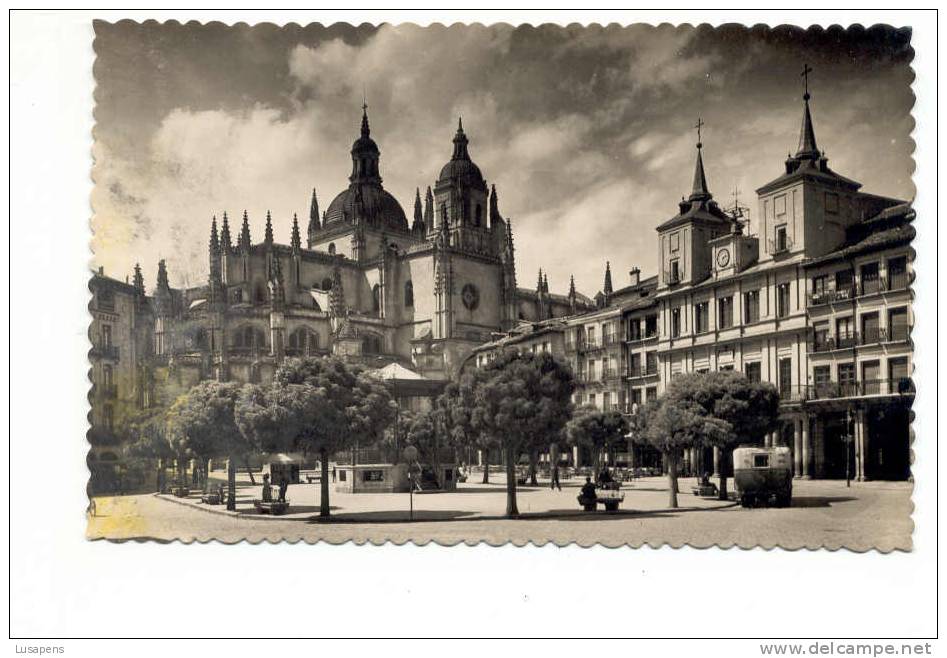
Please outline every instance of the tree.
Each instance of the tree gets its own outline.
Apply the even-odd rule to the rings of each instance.
[[[507,489],[507,516],[517,516],[516,491],[516,463],[524,448],[534,441],[551,442],[557,438],[571,415],[571,396],[575,387],[571,368],[546,352],[536,354],[511,352],[502,355],[481,369],[474,379],[471,426],[501,447],[506,461]]]
[[[164,489],[164,478],[166,464],[177,456],[172,450],[168,435],[167,418],[168,409],[164,407],[151,407],[140,411],[135,416],[128,419],[127,433],[130,440],[124,446],[125,457],[129,460],[154,460],[156,469],[156,490],[161,493]]]
[[[387,425],[396,417],[397,409],[386,386],[360,368],[333,357],[285,360],[278,369],[271,385],[246,388],[237,405],[237,420],[243,431],[264,451],[300,451],[319,455],[321,467],[320,517],[330,517],[329,490],[329,460],[334,453],[352,446],[359,441],[371,442],[378,439]]]
[[[666,397],[684,403],[696,404],[708,415],[728,424],[729,431],[708,436],[706,442],[718,448],[720,477],[719,500],[727,500],[727,479],[732,469],[732,452],[739,444],[758,444],[764,435],[778,428],[779,406],[780,399],[778,390],[771,383],[750,381],[742,374],[732,371],[720,371],[709,373],[683,375],[672,381],[666,392]]]
[[[609,463],[615,446],[620,443],[624,443],[625,437],[629,430],[628,422],[620,412],[613,410],[603,411],[594,406],[587,405],[577,409],[571,420],[566,424],[566,436],[569,444],[575,446],[585,446],[593,451],[595,463],[595,471],[598,472],[600,467],[600,454],[604,451],[608,456]]]
[[[435,402],[435,408],[439,413],[434,417],[435,427],[443,429],[443,442],[456,450],[468,451],[472,449],[482,451],[483,471],[482,484],[489,484],[489,466],[490,450],[498,447],[496,441],[492,437],[473,425],[472,416],[475,405],[475,394],[478,383],[484,379],[483,371],[478,369],[463,374],[458,381],[449,383]]]
[[[638,422],[641,437],[652,445],[662,453],[668,466],[669,492],[669,507],[678,508],[678,483],[677,478],[678,466],[684,449],[699,445],[706,439],[713,440],[730,431],[729,424],[711,416],[700,406],[688,400],[681,400],[665,396],[660,400],[650,403],[639,411]]]
[[[228,458],[228,510],[235,510],[236,478],[236,459],[247,454],[251,447],[235,421],[235,406],[241,391],[241,385],[210,380],[197,384],[175,401],[168,414],[168,419],[172,448],[179,452],[186,452],[201,460],[204,468],[211,457],[223,455]]]

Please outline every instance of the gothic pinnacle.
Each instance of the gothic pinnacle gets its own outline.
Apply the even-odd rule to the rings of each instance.
[[[247,211],[245,209],[243,213],[241,232],[238,242],[238,246],[243,250],[249,250],[251,243],[251,238]]]
[[[223,213],[222,225],[220,237],[221,247],[227,252],[232,251],[232,243],[228,219],[227,213],[225,210]]]
[[[264,239],[267,244],[273,244],[273,234],[271,212],[267,210],[266,218],[265,235]]]
[[[294,213],[293,218],[291,236],[291,245],[294,250],[299,250],[301,246],[301,241],[299,228],[298,223],[298,218],[296,213]]]

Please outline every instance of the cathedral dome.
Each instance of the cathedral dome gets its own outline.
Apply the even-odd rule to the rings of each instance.
[[[470,158],[467,147],[468,140],[463,130],[462,123],[459,119],[457,131],[453,140],[454,150],[451,160],[442,168],[438,180],[438,185],[457,183],[486,190],[486,185],[480,169]]]
[[[361,218],[365,223],[389,230],[407,232],[409,229],[406,215],[399,202],[379,185],[354,183],[351,186],[336,196],[327,209],[324,222],[324,228],[329,228],[335,225],[353,223],[356,215],[356,199],[361,196]]]

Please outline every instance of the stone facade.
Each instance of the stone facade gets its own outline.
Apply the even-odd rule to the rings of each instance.
[[[786,160],[784,173],[758,189],[758,214],[752,223],[748,208],[721,209],[709,190],[699,141],[691,194],[680,201],[677,214],[657,227],[657,247],[661,260],[657,276],[642,280],[637,267],[630,272],[630,286],[613,291],[610,265],[594,311],[574,314],[555,325],[564,335],[561,357],[572,363],[578,384],[573,402],[634,413],[641,404],[659,396],[667,382],[683,373],[733,369],[778,386],[782,396],[782,429],[763,439],[767,445],[788,445],[793,451],[797,477],[845,477],[846,463],[853,478],[907,479],[910,475],[910,407],[915,393],[911,381],[913,346],[910,335],[913,318],[910,288],[914,213],[909,203],[862,192],[860,184],[831,171],[824,153],[817,148],[807,92],[797,153]],[[712,450],[694,450],[685,454],[685,473],[718,472],[719,460]],[[528,341],[496,341],[478,349],[482,361],[495,351],[528,347]]]

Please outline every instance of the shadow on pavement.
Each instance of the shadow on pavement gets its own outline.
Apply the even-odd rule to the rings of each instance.
[[[312,523],[356,524],[363,523],[387,523],[434,522],[460,520],[474,520],[466,517],[472,517],[474,512],[455,510],[432,510],[416,511],[412,522],[409,517],[409,512],[405,510],[392,510],[390,511],[376,511],[347,513],[325,519],[318,517],[312,517],[308,519],[299,519]]]
[[[792,499],[791,507],[795,508],[830,507],[834,503],[838,503],[849,502],[857,500],[855,497],[845,496],[802,496],[798,497],[794,496]]]

